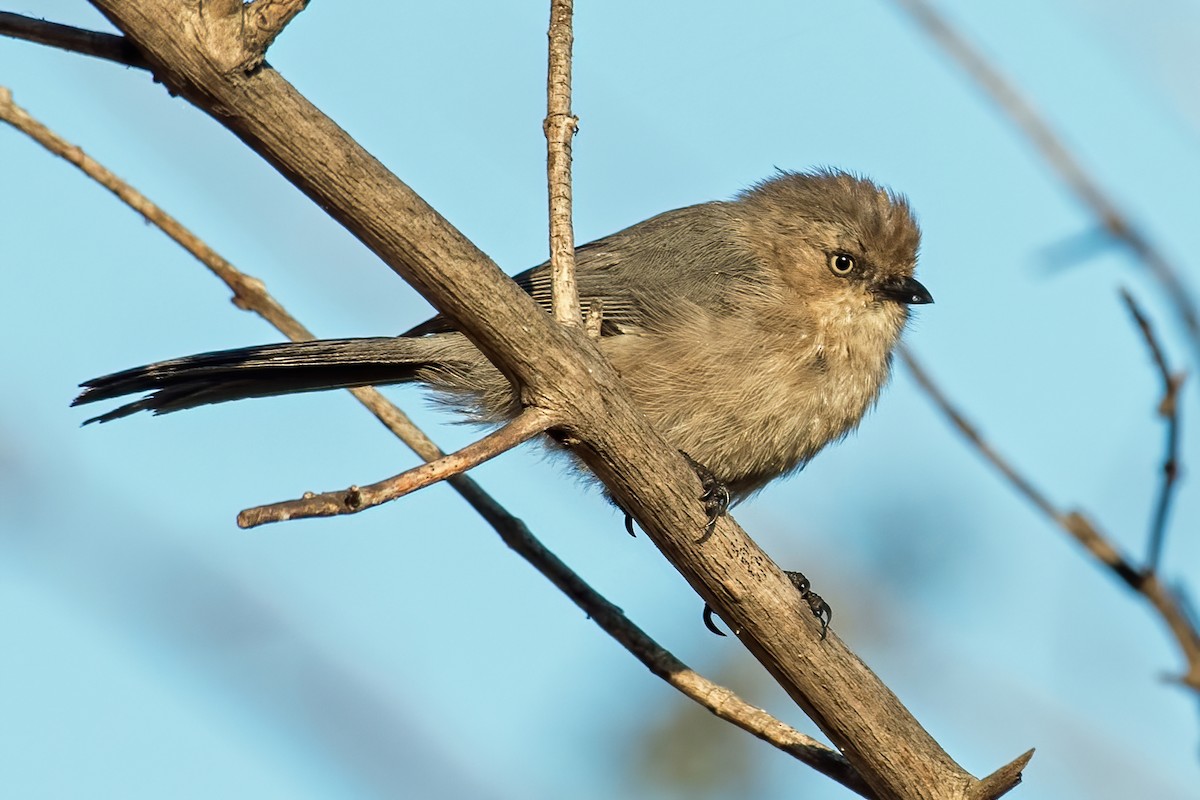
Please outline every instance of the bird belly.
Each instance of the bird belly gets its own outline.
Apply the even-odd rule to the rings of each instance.
[[[829,352],[816,341],[746,336],[744,327],[734,323],[741,335],[721,330],[723,320],[713,320],[707,327],[696,326],[695,321],[677,335],[657,330],[653,336],[618,336],[605,343],[608,355],[628,385],[637,405],[669,442],[709,469],[740,501],[771,480],[800,468],[829,442],[840,439],[853,429],[878,395],[888,370],[888,352],[880,347],[877,354],[853,351]]]

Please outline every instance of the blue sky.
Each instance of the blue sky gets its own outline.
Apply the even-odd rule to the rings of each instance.
[[[0,412],[0,745],[0,781],[14,797],[674,797],[660,773],[689,774],[707,757],[733,766],[689,796],[843,798],[848,792],[685,705],[515,556],[444,486],[358,516],[238,531],[233,518],[242,507],[382,478],[414,463],[347,395],[334,393],[248,402],[80,429],[85,413],[67,406],[81,379],[161,358],[279,339],[264,323],[231,307],[226,290],[160,233],[71,168],[8,128],[0,130],[0,263],[5,285]],[[1116,293],[1126,285],[1156,321],[1175,367],[1195,370],[1161,293],[1118,247],[1063,264],[1060,246],[1095,224],[989,101],[888,1],[850,0],[842,3],[599,3],[577,8],[574,109],[582,123],[574,145],[576,240],[585,242],[668,208],[730,196],[776,169],[834,165],[865,173],[908,195],[925,231],[919,275],[938,301],[920,310],[907,341],[986,435],[1059,504],[1084,509],[1135,555],[1142,553],[1162,453],[1158,379]],[[1160,679],[1181,666],[1158,620],[982,465],[900,370],[858,434],[736,511],[740,523],[783,565],[803,569],[836,610],[836,628],[964,767],[980,775],[1037,746],[1020,798],[1195,797],[1200,730],[1195,699]],[[546,257],[544,142],[545,3],[315,3],[280,37],[268,59],[294,84],[511,273]],[[150,81],[147,73],[0,39],[0,80],[29,111],[144,192],[252,275],[321,336],[401,333],[430,313],[427,304],[219,125]],[[1196,283],[1200,116],[1193,91],[1200,13],[1182,1],[961,3],[939,4],[1044,113],[1095,177]],[[643,537],[631,541],[602,497],[532,449],[481,466],[475,476],[569,564],[680,657],[805,730],[813,730],[736,643],[704,632],[698,599]],[[1194,386],[1183,403],[1185,475],[1164,560],[1167,579],[1200,587]],[[424,403],[416,389],[388,390],[448,449],[474,435]],[[4,8],[107,30],[85,2],[25,0]],[[656,762],[646,756],[684,730],[694,747]]]

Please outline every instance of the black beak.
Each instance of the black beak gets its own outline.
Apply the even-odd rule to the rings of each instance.
[[[893,279],[875,286],[875,294],[881,298],[908,305],[933,303],[934,301],[929,291],[918,281],[914,278]]]

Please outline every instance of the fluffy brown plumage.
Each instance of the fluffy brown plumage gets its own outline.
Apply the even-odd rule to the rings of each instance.
[[[739,499],[803,465],[826,445],[851,431],[875,401],[888,377],[892,351],[908,318],[910,304],[932,302],[928,292],[913,277],[920,235],[906,201],[869,181],[835,170],[803,173],[781,173],[745,191],[732,201],[707,203],[667,212],[577,249],[577,280],[584,309],[599,299],[603,312],[601,347],[627,385],[637,405],[666,439],[704,466]],[[445,319],[436,317],[399,337],[287,343],[198,355],[154,364],[87,381],[76,405],[145,391],[152,394],[93,419],[107,421],[145,409],[160,413],[234,399],[362,385],[418,381],[429,385],[441,399],[478,421],[499,422],[517,413],[517,401],[506,379]],[[545,263],[514,279],[548,310],[549,270]]]

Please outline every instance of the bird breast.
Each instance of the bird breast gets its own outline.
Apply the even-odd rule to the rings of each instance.
[[[752,309],[715,314],[696,309],[688,322],[642,335],[619,335],[604,342],[608,356],[627,384],[637,404],[667,440],[705,466],[741,500],[775,477],[799,468],[828,443],[841,438],[854,428],[876,399],[888,376],[891,349],[904,323],[891,309],[876,305],[819,314],[820,324],[812,324],[813,316],[805,314],[805,323],[768,318]]]

